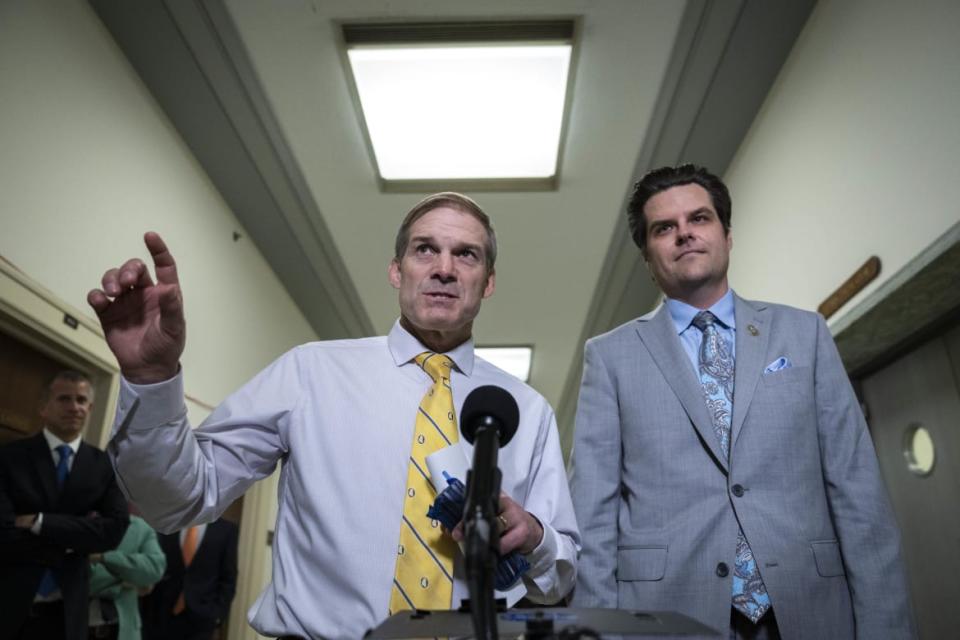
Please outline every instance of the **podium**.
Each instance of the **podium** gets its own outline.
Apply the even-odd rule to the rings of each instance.
[[[499,639],[527,638],[554,638],[567,628],[596,631],[603,637],[655,637],[718,638],[720,633],[686,616],[672,612],[645,612],[614,609],[546,608],[542,609],[515,609],[497,613],[497,627]],[[392,640],[426,638],[473,638],[473,625],[470,613],[465,611],[447,610],[437,611],[409,610],[394,614],[364,636],[365,640]],[[586,634],[582,637],[593,638],[598,636]]]

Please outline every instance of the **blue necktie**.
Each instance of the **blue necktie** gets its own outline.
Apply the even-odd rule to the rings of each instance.
[[[720,334],[716,325],[717,319],[710,311],[702,311],[693,319],[693,325],[703,332],[699,355],[699,375],[714,430],[724,456],[729,460],[731,421],[734,384],[734,360],[729,344]],[[755,624],[770,607],[770,600],[749,545],[741,529],[738,533],[732,596],[732,605]]]
[[[63,444],[56,447],[56,450],[60,456],[56,470],[56,477],[58,489],[62,489],[69,472],[69,462],[73,452],[72,448],[69,445]]]
[[[69,461],[73,453],[72,448],[65,443],[56,447],[59,457],[58,463],[56,469],[56,475],[57,487],[62,490],[64,484],[69,473]],[[42,578],[39,586],[37,592],[41,597],[47,597],[53,592],[58,589],[58,580],[51,569],[47,569]]]

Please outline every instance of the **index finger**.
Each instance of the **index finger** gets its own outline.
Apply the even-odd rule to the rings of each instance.
[[[150,252],[154,263],[157,281],[164,284],[179,284],[176,265],[173,257],[160,235],[151,231],[144,234],[144,242]]]

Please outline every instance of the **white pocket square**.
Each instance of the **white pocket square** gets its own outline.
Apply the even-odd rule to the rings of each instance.
[[[792,367],[792,364],[788,358],[782,356],[777,359],[769,364],[764,370],[764,374],[768,374]]]

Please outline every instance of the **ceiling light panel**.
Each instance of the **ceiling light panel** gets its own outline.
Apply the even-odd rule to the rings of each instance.
[[[525,382],[529,381],[532,357],[532,347],[475,347],[475,354],[507,372]]]
[[[431,44],[429,35],[418,34],[417,42],[347,43],[347,57],[375,162],[381,178],[386,181],[542,179],[556,176],[561,145],[573,40],[457,42],[447,38]]]

